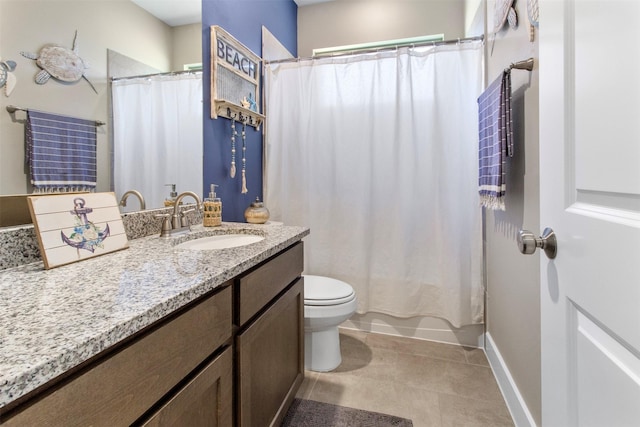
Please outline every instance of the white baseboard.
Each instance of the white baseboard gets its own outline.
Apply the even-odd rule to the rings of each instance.
[[[442,319],[429,317],[416,317],[405,319],[377,313],[368,313],[361,315],[355,314],[348,320],[340,325],[344,328],[414,338],[480,348],[484,347],[483,337],[484,333],[484,325],[468,325],[461,328],[454,328],[446,321]]]
[[[490,334],[487,332],[485,337],[486,341],[485,351],[492,370],[505,400],[514,422],[517,427],[535,427],[536,423],[530,412],[501,355]]]

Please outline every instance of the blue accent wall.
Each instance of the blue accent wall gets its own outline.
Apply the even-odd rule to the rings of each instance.
[[[263,161],[262,126],[258,132],[253,127],[247,126],[246,135],[247,182],[248,194],[241,194],[241,180],[242,154],[241,125],[235,125],[238,132],[236,140],[236,178],[230,178],[231,148],[231,121],[225,118],[211,119],[211,67],[211,51],[210,26],[216,25],[220,26],[257,55],[262,57],[262,25],[267,28],[293,55],[297,57],[297,6],[293,0],[203,0],[202,6],[204,114],[203,119],[203,186],[206,198],[211,183],[218,184],[217,194],[222,200],[224,221],[244,222],[244,210],[258,197],[263,200],[262,188]]]

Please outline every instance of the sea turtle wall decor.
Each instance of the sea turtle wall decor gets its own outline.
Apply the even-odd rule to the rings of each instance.
[[[494,7],[494,25],[493,34],[498,33],[502,28],[507,21],[510,27],[514,30],[517,26],[517,14],[515,9],[513,5],[515,0],[496,0]]]
[[[38,54],[27,52],[20,52],[22,56],[36,61],[36,64],[42,69],[35,75],[35,82],[38,84],[45,84],[51,76],[63,82],[72,83],[85,79],[97,94],[97,90],[84,74],[89,67],[78,54],[77,31],[74,36],[72,51],[66,48],[55,44],[48,44],[42,47]]]
[[[10,61],[12,60],[5,61],[0,58],[0,88],[4,87],[5,96],[9,96],[15,87],[17,80],[14,74],[12,73],[15,69],[17,65],[15,61]]]

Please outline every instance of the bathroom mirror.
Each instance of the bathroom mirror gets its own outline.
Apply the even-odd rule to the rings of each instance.
[[[194,18],[179,16],[173,21],[168,11],[153,11],[176,26],[171,26],[141,7],[148,7],[144,0],[97,0],[89,2],[80,0],[62,2],[46,0],[3,0],[0,4],[0,58],[15,61],[17,66],[13,73],[18,82],[10,96],[0,95],[0,196],[27,194],[32,192],[25,166],[24,127],[26,113],[20,110],[10,115],[5,108],[10,105],[105,122],[97,131],[97,191],[113,191],[113,147],[111,137],[113,126],[109,108],[110,89],[109,80],[109,68],[115,65],[109,62],[107,51],[111,50],[140,62],[160,72],[183,70],[185,64],[201,63],[202,30],[200,22],[191,22]],[[63,83],[52,78],[44,84],[37,84],[34,79],[39,69],[34,61],[21,55],[21,51],[37,53],[44,45],[51,43],[72,49],[76,30],[78,34],[76,44],[78,55],[89,65],[83,76],[96,88],[97,94],[84,79],[73,83]],[[167,6],[173,2],[181,6],[178,10],[184,15],[187,3],[194,2],[201,8],[200,0],[166,0],[147,2],[153,6]],[[2,198],[3,210],[12,198]],[[137,200],[130,199],[128,205],[137,208]],[[146,108],[142,100],[139,108]],[[147,204],[148,209],[158,207]],[[189,23],[179,20],[191,19]]]

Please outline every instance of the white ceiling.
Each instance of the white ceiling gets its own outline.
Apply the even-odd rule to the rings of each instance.
[[[202,0],[130,0],[132,1],[159,19],[171,26],[177,26],[197,23],[201,22],[201,8]]]
[[[201,22],[201,5],[203,0],[131,0],[136,4],[166,23],[171,26],[176,26],[196,23]],[[303,6],[334,0],[294,0],[298,6]]]

